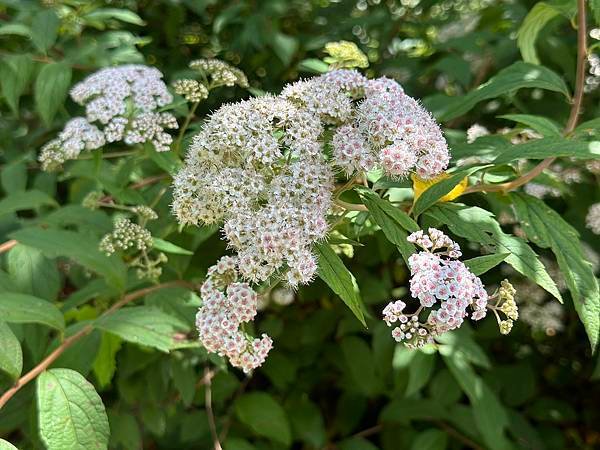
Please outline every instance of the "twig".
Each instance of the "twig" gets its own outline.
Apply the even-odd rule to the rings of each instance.
[[[4,253],[8,251],[18,244],[18,241],[12,239],[8,241],[7,241],[2,244],[0,244],[0,254]]]
[[[175,148],[174,150],[176,155],[179,155],[182,142],[184,134],[188,127],[191,121],[195,114],[195,112],[200,102],[195,102],[192,106],[180,130],[177,140],[175,144]]]
[[[336,199],[332,202],[337,205],[347,210],[354,211],[368,211],[368,209],[365,205],[359,204],[348,203],[338,199]]]
[[[211,373],[210,369],[206,366],[204,374],[204,378],[206,379],[205,388],[205,406],[208,418],[209,426],[213,441],[214,450],[222,450],[217,431],[216,426],[214,414],[212,407],[212,375],[208,375]]]
[[[162,174],[154,176],[153,176],[143,179],[142,180],[131,185],[131,189],[140,189],[149,185],[156,183],[165,179],[170,178],[170,175],[165,173],[166,174]]]
[[[24,375],[7,391],[0,397],[0,411],[8,401],[23,387],[44,371],[66,350],[76,342],[91,332],[94,328],[93,324],[89,324],[73,335],[67,338],[48,356],[32,369]],[[133,301],[158,290],[170,287],[184,285],[190,287],[191,283],[179,280],[164,283],[138,290],[126,295],[119,301],[114,304],[99,317],[101,318],[111,314],[123,306]]]
[[[564,135],[568,135],[573,132],[577,125],[581,111],[584,93],[585,76],[587,49],[587,40],[586,9],[585,0],[578,0],[578,44],[577,65],[575,89],[573,100],[568,120],[563,133]],[[466,189],[463,194],[478,192],[509,192],[529,182],[540,174],[552,164],[557,159],[553,157],[545,159],[532,169],[523,175],[510,182],[499,184],[479,184]]]

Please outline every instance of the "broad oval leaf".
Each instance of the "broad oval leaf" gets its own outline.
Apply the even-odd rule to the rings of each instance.
[[[19,292],[25,293],[52,301],[56,300],[61,286],[60,275],[55,261],[45,257],[39,250],[22,244],[18,244],[7,254],[7,269]]]
[[[242,395],[235,403],[235,411],[239,420],[251,429],[255,433],[285,446],[291,445],[291,434],[290,425],[286,413],[279,403],[269,394],[261,392],[253,392],[251,393]]]
[[[63,331],[65,326],[63,315],[57,307],[48,301],[26,294],[5,292],[0,295],[0,316],[3,321],[10,323],[38,323]]]
[[[314,248],[317,254],[319,267],[318,270],[319,277],[335,292],[350,309],[366,328],[366,324],[360,298],[355,286],[355,282],[352,275],[345,266],[340,258],[331,248],[327,243],[318,243]]]
[[[552,120],[542,116],[523,114],[506,114],[498,116],[500,118],[510,120],[524,125],[540,133],[545,137],[557,137],[561,136],[562,132],[559,126]]]
[[[107,415],[101,399],[95,390],[93,385],[77,372],[69,369],[52,369],[42,373],[37,379],[37,402],[40,436],[48,448],[54,450],[76,450],[107,449],[109,436],[109,427]]]
[[[54,117],[59,108],[63,103],[67,95],[68,89],[70,85],[72,73],[71,67],[64,63],[51,63],[45,65],[40,71],[36,79],[34,96],[37,111],[42,119],[46,127],[50,128]]]
[[[59,19],[53,9],[47,8],[49,9],[43,9],[34,16],[31,27],[31,36],[33,44],[40,52],[44,53],[53,46],[56,41],[58,34],[58,30],[60,23]]]
[[[0,370],[8,374],[10,378],[14,380],[18,379],[21,373],[23,364],[23,359],[22,350],[19,341],[10,328],[5,322],[0,321]]]
[[[600,141],[593,141],[589,142],[570,140],[558,137],[550,137],[530,141],[522,144],[510,146],[495,158],[494,163],[498,165],[507,163],[522,159],[532,159],[537,160],[552,157],[567,157],[581,159],[596,159],[600,158]]]
[[[491,269],[495,267],[506,259],[509,255],[509,253],[500,253],[494,254],[486,255],[469,259],[464,261],[464,263],[470,270],[474,275],[479,276],[485,273]]]
[[[1,200],[0,201],[0,216],[19,211],[35,209],[41,206],[56,206],[57,204],[55,200],[42,191],[31,190],[29,191],[21,191],[15,192]]]

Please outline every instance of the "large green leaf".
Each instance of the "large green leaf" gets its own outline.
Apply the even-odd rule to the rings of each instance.
[[[2,320],[11,323],[39,323],[63,331],[65,325],[63,316],[58,308],[50,302],[30,295],[5,292],[0,295],[0,316]]]
[[[345,266],[340,258],[331,248],[327,243],[320,243],[315,245],[314,249],[317,254],[319,267],[318,270],[319,277],[335,292],[350,309],[363,325],[366,326],[364,315],[360,298],[352,275]]]
[[[162,351],[167,352],[178,347],[179,344],[175,338],[175,334],[187,331],[189,328],[186,324],[156,308],[143,306],[130,307],[123,308],[103,317],[99,318],[94,325],[95,327],[116,335],[129,342],[156,348]]]
[[[424,214],[429,215],[439,222],[446,224],[453,233],[489,248],[493,253],[508,253],[505,261],[520,273],[533,281],[562,302],[562,297],[555,283],[548,273],[536,254],[523,239],[504,233],[499,224],[490,212],[478,207],[469,207],[457,204],[440,204],[432,207]]]
[[[34,93],[36,108],[46,127],[50,128],[54,117],[60,107],[66,98],[71,79],[72,73],[71,67],[65,63],[51,63],[44,66],[38,75],[35,84],[35,91]]]
[[[516,193],[511,195],[517,216],[528,238],[542,248],[550,248],[555,255],[573,299],[576,310],[586,329],[592,348],[595,349],[598,342],[600,327],[600,295],[598,283],[591,264],[586,259],[577,231],[555,211],[549,207],[541,200],[526,194]]]
[[[413,442],[410,450],[445,450],[447,446],[448,436],[445,432],[432,428],[419,433]]]
[[[235,411],[239,420],[247,426],[255,433],[287,447],[291,444],[291,433],[289,421],[284,410],[276,400],[268,394],[263,392],[252,392],[241,396],[235,403]]]
[[[56,262],[46,257],[37,249],[22,244],[18,244],[7,254],[7,269],[19,292],[25,293],[52,301],[56,300],[61,286],[61,281]]]
[[[18,211],[34,209],[46,205],[53,206],[57,205],[56,201],[45,193],[37,190],[32,190],[28,191],[19,191],[15,192],[1,200],[0,201],[0,216]]]
[[[109,425],[105,409],[101,399],[92,385],[78,372],[68,369],[51,369],[40,374],[37,381],[37,398],[38,420],[40,435],[47,447],[52,450],[74,450],[107,449],[109,436]]]
[[[368,190],[360,190],[361,196],[373,219],[381,229],[389,241],[396,245],[402,256],[405,261],[415,252],[415,246],[407,241],[408,234],[413,232],[419,230],[418,224],[405,213],[391,204],[386,200],[381,198],[376,194]]]
[[[542,116],[523,114],[506,114],[498,116],[500,118],[510,120],[524,125],[540,133],[545,137],[557,137],[561,135],[561,128],[552,120]]]
[[[49,9],[43,9],[34,16],[31,27],[31,37],[34,45],[41,53],[46,53],[48,49],[52,47],[56,41],[58,34],[58,30],[60,23],[59,19],[53,9],[47,8]]]
[[[534,5],[525,18],[517,33],[517,44],[520,50],[523,60],[528,63],[536,64],[540,64],[535,47],[535,42],[539,33],[544,27],[549,22],[554,18],[560,15],[560,11],[553,6],[545,2],[539,2]]]
[[[596,159],[600,158],[600,141],[587,142],[570,140],[558,137],[550,137],[530,141],[522,144],[511,146],[502,152],[495,158],[494,163],[498,165],[508,163],[520,159],[533,159],[537,160],[552,157],[566,157],[582,159]]]
[[[120,290],[125,288],[126,269],[122,261],[115,256],[109,257],[99,251],[98,242],[86,235],[71,231],[31,227],[14,232],[9,236],[24,244],[36,248],[49,257],[63,256],[71,258],[91,270],[103,276],[110,285]]]
[[[507,253],[500,253],[498,254],[494,254],[486,255],[469,259],[464,261],[464,264],[469,268],[471,272],[477,276],[482,275],[502,262],[511,254]]]
[[[83,16],[84,20],[94,24],[100,28],[104,28],[104,22],[112,19],[127,23],[142,26],[146,24],[137,13],[126,9],[112,8],[97,8]]]
[[[107,333],[102,333],[100,347],[93,363],[93,371],[100,386],[103,387],[109,385],[116,371],[116,355],[122,345],[122,341],[120,337]]]
[[[23,358],[21,346],[19,341],[10,328],[5,322],[0,321],[0,370],[8,374],[10,378],[14,380],[18,379],[21,373],[23,364]]]
[[[549,90],[561,93],[568,97],[570,96],[569,91],[563,79],[553,71],[545,67],[521,62],[517,62],[500,71],[488,81],[466,95],[453,99],[451,104],[441,115],[440,120],[447,121],[464,114],[470,110],[478,103],[484,100],[494,98],[522,88],[533,88]]]
[[[35,65],[32,59],[31,55],[23,54],[6,56],[0,64],[0,85],[2,89],[2,95],[15,115],[19,112],[19,100],[22,95],[31,81],[34,71]]]

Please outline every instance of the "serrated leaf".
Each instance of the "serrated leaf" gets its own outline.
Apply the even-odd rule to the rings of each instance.
[[[320,243],[313,246],[318,257],[318,272],[319,276],[342,300],[350,309],[362,324],[366,327],[366,324],[360,298],[358,293],[354,286],[355,283],[351,274],[345,266],[340,258],[331,248],[327,243]]]
[[[21,346],[19,341],[9,326],[4,321],[0,321],[0,370],[6,373],[13,380],[17,380],[21,374],[23,363],[23,358]]]
[[[405,261],[415,252],[415,246],[407,241],[408,234],[413,232],[419,230],[418,224],[411,219],[407,214],[390,204],[387,200],[382,199],[373,192],[366,190],[361,190],[360,193],[364,203],[369,210],[373,219],[381,229],[389,241],[396,245],[402,256]]]
[[[23,54],[18,55],[12,55],[5,57],[0,65],[0,85],[2,88],[2,94],[8,104],[15,115],[18,115],[19,105],[19,99],[31,81],[34,71],[35,65],[32,59],[31,55]]]
[[[502,262],[509,256],[509,253],[501,253],[497,254],[486,255],[469,259],[464,261],[464,264],[469,268],[471,272],[477,276],[482,275]]]
[[[18,244],[7,254],[7,270],[15,284],[20,292],[43,298],[50,301],[56,300],[61,287],[60,275],[57,267],[55,261],[47,258],[37,249],[22,244]]]
[[[179,343],[175,339],[175,334],[189,329],[186,324],[156,308],[141,306],[134,306],[121,309],[100,318],[94,324],[95,327],[116,335],[127,341],[141,345],[152,347],[162,351],[167,352],[178,347]]]
[[[5,292],[0,295],[0,316],[3,321],[11,323],[39,323],[63,331],[65,326],[63,316],[60,311],[56,306],[49,302],[40,298],[25,294]]]
[[[414,216],[418,217],[420,214],[454,189],[466,178],[477,171],[488,166],[478,166],[458,171],[447,178],[443,179],[426,189],[417,199],[414,204],[413,211]]]
[[[66,98],[72,75],[72,70],[70,66],[64,63],[51,63],[45,65],[38,74],[35,84],[35,89],[34,94],[36,109],[47,128],[51,127],[54,117]]]
[[[285,411],[275,399],[267,393],[259,392],[252,392],[241,396],[235,403],[235,411],[238,419],[255,433],[285,446],[289,446],[292,440],[290,426]]]
[[[55,200],[47,194],[41,191],[35,190],[31,190],[27,191],[20,191],[12,193],[0,201],[0,216],[23,210],[35,209],[42,206],[56,206],[57,204]]]
[[[587,261],[577,231],[569,224],[555,211],[549,207],[541,200],[526,194],[517,193],[511,195],[516,214],[528,238],[541,248],[550,248],[554,253],[572,296],[575,308],[586,330],[593,350],[597,347],[600,329],[600,295],[598,283],[593,271],[592,264]]]
[[[155,237],[153,237],[153,247],[154,249],[162,251],[166,253],[178,254],[183,255],[193,255],[194,253],[190,251],[176,245],[168,241]]]
[[[53,9],[45,9],[40,11],[34,16],[31,27],[31,37],[34,45],[41,53],[46,53],[48,49],[52,47],[56,41],[58,34],[58,30],[60,23],[59,19]]]
[[[99,350],[93,363],[93,371],[101,388],[108,386],[112,379],[116,370],[116,355],[120,349],[122,344],[121,338],[112,334],[106,333],[102,333]]]
[[[54,450],[76,450],[107,449],[109,436],[109,425],[105,409],[101,399],[92,385],[78,372],[68,369],[51,369],[40,374],[37,381],[37,398],[38,420],[40,436],[48,448]]]
[[[548,274],[544,266],[539,260],[537,255],[523,239],[504,233],[492,213],[477,207],[469,207],[457,204],[440,204],[432,207],[424,214],[429,215],[439,222],[446,224],[453,233],[469,240],[490,248],[494,253],[509,253],[505,261],[520,273],[536,283],[556,298],[562,302],[562,297],[554,281]]]
[[[504,164],[521,159],[532,159],[537,160],[552,157],[567,157],[581,159],[596,159],[600,158],[600,141],[585,142],[581,141],[569,140],[558,137],[550,137],[529,141],[522,144],[510,146],[496,157],[494,161],[496,165]]]
[[[109,257],[99,251],[98,242],[86,235],[71,231],[30,227],[11,233],[10,237],[24,244],[38,249],[48,257],[64,256],[72,259],[93,271],[104,277],[109,284],[119,290],[123,290],[125,286],[126,269],[122,261],[115,256]]]
[[[540,133],[545,137],[557,137],[561,136],[562,132],[559,126],[552,120],[542,116],[523,114],[506,114],[498,116],[500,118],[513,121],[524,125]]]
[[[517,62],[500,71],[488,81],[469,93],[463,96],[455,98],[449,106],[441,115],[440,120],[447,121],[462,115],[469,111],[478,103],[485,100],[497,97],[522,88],[534,88],[547,90],[562,93],[568,98],[570,96],[569,91],[563,79],[553,71],[545,67],[522,62]]]
[[[540,64],[535,47],[535,43],[539,33],[545,26],[549,22],[556,17],[560,15],[560,11],[548,3],[540,2],[534,5],[523,21],[517,33],[517,46],[519,47],[523,60],[528,63],[536,64]]]

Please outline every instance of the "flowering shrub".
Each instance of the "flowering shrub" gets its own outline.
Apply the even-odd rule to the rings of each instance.
[[[55,2],[0,4],[0,38],[7,47],[0,57],[0,145],[2,198],[0,204],[0,448],[86,449],[93,448],[327,449],[358,450],[410,448],[593,448],[598,441],[596,348],[600,332],[598,168],[600,157],[596,111],[599,62],[596,53],[600,7],[577,0],[572,5],[481,2],[276,2]]]

